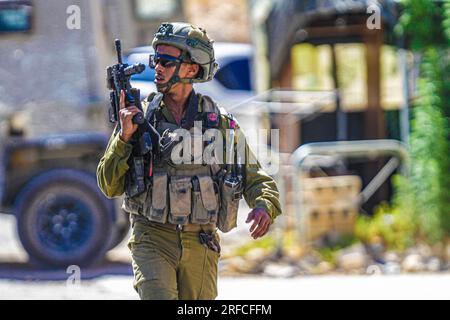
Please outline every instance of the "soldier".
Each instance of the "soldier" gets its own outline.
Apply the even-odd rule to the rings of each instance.
[[[216,129],[224,135],[231,135],[232,160],[237,151],[237,125],[233,117],[218,107],[211,98],[194,92],[193,83],[210,81],[218,68],[214,56],[213,43],[203,29],[184,23],[163,23],[154,36],[152,45],[156,53],[150,57],[150,66],[156,70],[155,82],[159,93],[153,93],[142,103],[145,117],[162,136],[162,147],[158,154],[147,160],[147,191],[137,196],[130,196],[127,192],[127,172],[129,168],[133,138],[138,126],[132,122],[133,116],[141,111],[134,106],[125,107],[125,99],[122,93],[120,116],[121,129],[114,132],[97,169],[97,176],[99,187],[107,197],[117,197],[125,193],[123,209],[131,214],[132,234],[128,244],[132,257],[135,280],[134,286],[141,299],[214,299],[217,295],[217,273],[220,247],[217,229],[226,232],[235,227],[239,200],[243,195],[252,210],[248,215],[247,223],[253,221],[250,230],[251,236],[256,239],[266,234],[275,217],[281,213],[278,190],[274,180],[262,170],[259,163],[249,161],[253,155],[245,142],[245,162],[230,164],[196,162],[186,163],[175,162],[169,155],[173,155],[174,132],[181,128],[194,132],[194,122],[202,124],[202,130]]]

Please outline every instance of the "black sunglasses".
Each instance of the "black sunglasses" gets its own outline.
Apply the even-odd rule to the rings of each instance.
[[[163,67],[166,68],[170,68],[178,64],[183,62],[180,58],[168,55],[155,53],[157,54],[150,54],[149,63],[149,67],[154,69],[158,63]]]

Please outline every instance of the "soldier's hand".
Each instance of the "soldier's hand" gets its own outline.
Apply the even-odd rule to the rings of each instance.
[[[268,231],[271,224],[271,220],[269,215],[264,209],[260,208],[254,208],[248,215],[246,222],[247,223],[254,221],[252,225],[249,230],[253,238],[256,239],[265,235]]]
[[[120,97],[120,106],[119,117],[120,121],[121,129],[120,137],[123,141],[128,142],[136,131],[138,127],[138,125],[132,122],[134,115],[141,112],[137,107],[133,106],[126,107],[125,100],[125,93],[122,89]]]

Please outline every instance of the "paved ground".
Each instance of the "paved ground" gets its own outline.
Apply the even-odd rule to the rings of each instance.
[[[13,217],[0,215],[0,299],[138,299],[132,288],[132,273],[130,268],[128,251],[123,243],[109,253],[107,261],[103,264],[94,268],[82,269],[81,274],[82,279],[79,284],[72,284],[68,279],[70,275],[63,270],[59,271],[45,270],[37,270],[27,264],[27,256],[17,239],[15,228],[15,221]],[[304,277],[291,279],[259,278],[219,278],[219,299],[379,299],[450,299],[450,274],[431,275],[369,276],[336,276]],[[241,227],[229,236],[223,237],[227,245],[249,241],[247,225],[241,223]],[[244,214],[240,219],[246,219]]]
[[[450,275],[441,275],[369,276],[326,276],[305,278],[285,279],[255,278],[220,278],[219,283],[219,294],[218,299],[253,299],[258,300],[275,299],[393,299],[450,299]],[[131,288],[132,276],[106,276],[88,281],[82,281],[79,287],[71,285],[67,285],[65,281],[53,282],[35,282],[0,280],[0,299],[137,299],[137,296]]]

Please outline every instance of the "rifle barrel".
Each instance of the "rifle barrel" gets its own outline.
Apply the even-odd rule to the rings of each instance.
[[[121,41],[119,39],[115,39],[115,46],[117,54],[118,59],[118,63],[121,64],[122,64],[122,60],[121,45]]]

